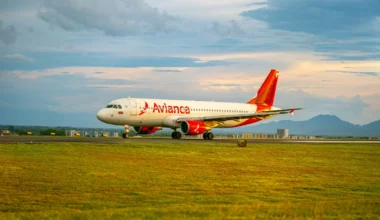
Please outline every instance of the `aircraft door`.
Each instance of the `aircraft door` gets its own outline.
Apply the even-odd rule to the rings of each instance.
[[[134,100],[130,100],[130,103],[129,103],[131,111],[130,110],[130,115],[133,116],[137,116],[139,111],[139,103]]]

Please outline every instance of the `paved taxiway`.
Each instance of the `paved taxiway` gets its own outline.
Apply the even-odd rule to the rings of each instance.
[[[200,139],[184,139],[176,140],[169,138],[148,138],[150,137],[139,138],[121,139],[123,138],[103,137],[96,138],[88,137],[59,137],[27,136],[5,136],[0,138],[0,143],[43,143],[66,142],[75,142],[98,143],[130,143],[134,142],[149,143],[203,143],[201,142],[210,143],[220,144],[227,143],[237,143],[237,139],[215,139],[211,141]],[[380,141],[362,141],[352,140],[354,141],[346,140],[299,140],[267,139],[246,139],[248,143],[363,143],[380,144]]]

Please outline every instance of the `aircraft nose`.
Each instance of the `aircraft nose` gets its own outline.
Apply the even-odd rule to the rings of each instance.
[[[101,109],[97,114],[96,116],[98,119],[99,120],[103,122],[105,122],[107,116],[106,113],[105,109]]]

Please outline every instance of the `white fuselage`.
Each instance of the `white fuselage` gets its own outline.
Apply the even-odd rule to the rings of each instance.
[[[176,128],[180,127],[180,123],[175,121],[178,117],[191,117],[214,116],[245,114],[255,113],[257,109],[257,106],[253,104],[218,102],[192,101],[176,100],[170,100],[137,98],[124,98],[111,101],[106,108],[101,109],[97,115],[98,119],[108,124],[138,126],[146,126],[163,127]],[[248,119],[240,119],[238,120],[229,120],[215,127],[219,128],[226,128],[240,126]],[[280,108],[271,107],[272,110]]]

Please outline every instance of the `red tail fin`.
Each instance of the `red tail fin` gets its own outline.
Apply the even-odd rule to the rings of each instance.
[[[249,104],[253,104],[269,106],[273,106],[275,95],[278,78],[278,75],[279,71],[272,69],[264,82],[258,91],[257,96],[248,102]]]

